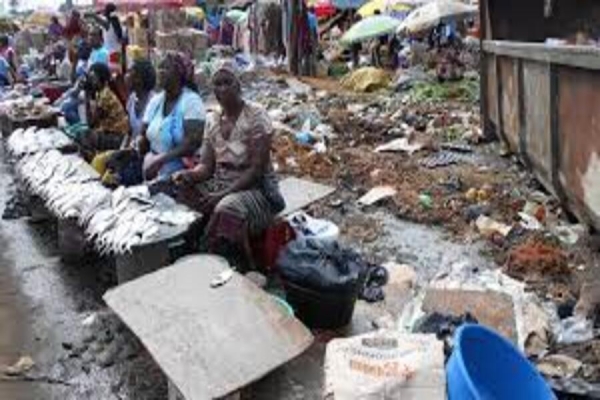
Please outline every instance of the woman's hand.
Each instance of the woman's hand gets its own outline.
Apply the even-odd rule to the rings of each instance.
[[[211,194],[200,200],[199,204],[199,208],[202,212],[207,213],[212,213],[217,206],[226,195],[226,193],[221,193],[217,193]]]
[[[138,148],[141,155],[143,156],[149,152],[150,150],[150,143],[149,141],[145,136],[141,136],[138,140]]]
[[[144,175],[146,176],[146,179],[153,179],[157,176],[161,169],[165,164],[165,161],[162,156],[158,156],[151,160],[150,160],[144,171]]]
[[[176,172],[172,177],[172,180],[178,185],[190,185],[196,182],[197,176],[196,178],[196,174],[194,170],[184,170]]]

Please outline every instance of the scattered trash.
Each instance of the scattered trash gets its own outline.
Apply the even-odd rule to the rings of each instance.
[[[287,84],[294,93],[298,95],[307,95],[311,93],[312,88],[308,85],[294,78],[287,78],[286,81]]]
[[[556,379],[548,378],[549,382],[559,399],[565,399],[598,400],[600,399],[600,385],[587,382],[582,379],[573,378],[567,379]]]
[[[355,400],[370,398],[394,398],[401,399],[419,398],[435,400],[446,400],[446,387],[443,346],[433,335],[413,334],[403,334],[393,331],[382,330],[363,335],[330,341],[327,346],[325,361],[325,387],[324,398]]]
[[[384,199],[396,195],[397,191],[393,187],[389,186],[380,186],[372,189],[366,194],[358,200],[358,204],[366,206],[374,205]]]
[[[383,267],[388,271],[389,279],[386,288],[397,292],[412,289],[416,283],[417,279],[417,275],[414,269],[408,265],[404,264],[399,264],[395,262],[388,262],[383,264]]]
[[[5,375],[10,377],[21,376],[25,374],[31,370],[35,365],[35,363],[31,357],[27,356],[22,356],[16,363],[10,366],[5,367],[4,371],[3,371]]]
[[[345,89],[357,92],[370,92],[386,88],[390,82],[390,75],[384,70],[371,67],[364,67],[352,72],[341,79],[340,84]]]
[[[573,344],[588,341],[594,338],[593,322],[583,317],[578,316],[574,316],[569,318],[561,320],[557,323],[554,329],[557,342],[561,344]]]
[[[483,236],[487,237],[491,237],[492,235],[499,234],[504,237],[508,236],[512,229],[512,227],[494,220],[491,218],[484,215],[480,215],[477,219],[475,223],[479,231]]]
[[[476,204],[468,206],[464,210],[464,216],[467,222],[471,222],[477,220],[481,216],[487,216],[491,211],[490,205],[480,204]]]
[[[216,278],[211,281],[210,286],[212,288],[217,288],[223,286],[233,278],[234,274],[234,273],[233,269],[226,269],[226,270],[220,273]]]
[[[574,245],[578,242],[580,238],[588,232],[588,228],[584,225],[580,224],[574,225],[560,225],[554,226],[550,228],[551,233],[554,235],[563,243],[570,246]]]
[[[544,229],[543,225],[536,217],[531,215],[524,212],[517,213],[521,219],[521,226],[526,229],[529,230],[534,230],[538,231]]]
[[[291,227],[293,228],[296,234],[296,237],[306,239],[315,239],[315,240],[332,242],[338,239],[340,231],[337,225],[332,222],[327,220],[314,218],[301,211],[290,215],[286,218]]]
[[[478,323],[477,319],[468,313],[459,316],[443,314],[437,312],[433,312],[420,319],[412,330],[416,333],[435,334],[438,340],[444,341],[444,354],[448,357],[450,356],[453,346],[452,340],[453,340],[455,331],[461,326],[466,323]]]
[[[434,202],[433,204],[433,199],[430,194],[425,193],[423,193],[419,195],[419,204],[426,209],[430,209],[433,208]]]
[[[550,245],[530,240],[513,248],[509,253],[504,268],[507,274],[518,279],[522,279],[532,282],[546,280],[553,277],[563,279],[571,274],[568,262],[567,254],[560,249]]]
[[[383,287],[389,282],[389,275],[387,269],[381,266],[371,265],[367,270],[363,288],[359,294],[359,299],[372,303],[378,302],[384,300],[385,294]]]
[[[431,156],[424,158],[419,161],[420,165],[421,165],[427,168],[432,169],[449,166],[450,165],[457,164],[466,160],[466,157],[462,154],[446,151],[442,151]]]
[[[422,149],[425,145],[418,143],[409,143],[409,138],[398,138],[400,139],[395,139],[383,145],[379,146],[375,149],[375,152],[397,152],[402,151],[407,153],[412,154]]]
[[[545,376],[556,378],[571,378],[580,370],[583,365],[584,364],[580,361],[568,356],[560,354],[555,354],[544,357],[537,364],[538,370]]]
[[[465,153],[472,153],[473,151],[473,147],[467,144],[457,143],[442,143],[440,146],[442,149],[454,152]]]
[[[595,281],[591,282],[584,282],[580,291],[579,298],[574,308],[574,314],[581,317],[587,318],[591,318],[595,316],[600,306],[600,281]]]

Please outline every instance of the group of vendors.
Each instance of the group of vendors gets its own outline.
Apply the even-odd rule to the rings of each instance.
[[[210,85],[220,109],[208,116],[194,80],[194,64],[185,54],[165,51],[157,65],[147,60],[135,60],[123,74],[115,67],[121,60],[113,56],[107,45],[106,31],[113,32],[118,38],[120,29],[111,19],[112,8],[108,8],[102,20],[107,24],[89,30],[71,21],[63,28],[56,20],[49,29],[58,38],[69,30],[77,30],[80,38],[90,45],[89,52],[77,56],[86,62],[84,69],[71,90],[59,101],[70,128],[82,125],[86,126],[74,137],[79,143],[82,156],[98,171],[107,186],[147,184],[153,192],[164,192],[203,214],[202,243],[207,251],[225,256],[240,268],[252,268],[251,239],[261,234],[285,205],[272,167],[270,154],[273,129],[267,113],[260,107],[243,99],[241,83],[233,67],[225,64],[217,68]]]

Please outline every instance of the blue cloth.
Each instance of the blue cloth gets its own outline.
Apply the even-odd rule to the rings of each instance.
[[[93,49],[90,55],[89,62],[90,66],[96,63],[100,63],[104,64],[108,66],[109,64],[109,54],[108,50],[104,47],[102,47],[98,49]]]
[[[0,56],[0,84],[3,86],[9,85],[10,81],[9,77],[10,75],[10,66],[8,62],[5,58]]]
[[[316,15],[314,14],[316,13],[308,12],[307,15],[309,28],[311,31],[312,32],[318,35],[318,20]]]
[[[205,113],[204,106],[200,97],[198,94],[185,88],[168,116],[164,115],[165,94],[164,92],[157,95],[149,102],[143,119],[144,123],[148,125],[146,136],[150,143],[150,147],[153,153],[158,154],[163,154],[168,152],[179,146],[183,142],[185,132],[183,123],[187,120],[196,120],[205,121]],[[168,177],[174,173],[184,168],[183,160],[178,159],[169,162],[159,171],[159,177]]]

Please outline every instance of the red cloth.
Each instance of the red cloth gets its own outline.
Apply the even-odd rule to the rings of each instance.
[[[82,20],[77,20],[70,18],[65,28],[63,33],[66,38],[70,40],[78,36],[84,36],[86,32]]]
[[[277,259],[282,249],[290,242],[295,239],[295,232],[286,220],[281,220],[271,225],[265,232],[261,238],[253,240],[251,244],[254,258],[257,265],[264,268],[269,272],[275,268]]]
[[[52,103],[53,103],[63,95],[66,90],[66,88],[53,85],[49,84],[41,84],[40,83],[39,88],[50,101]]]

